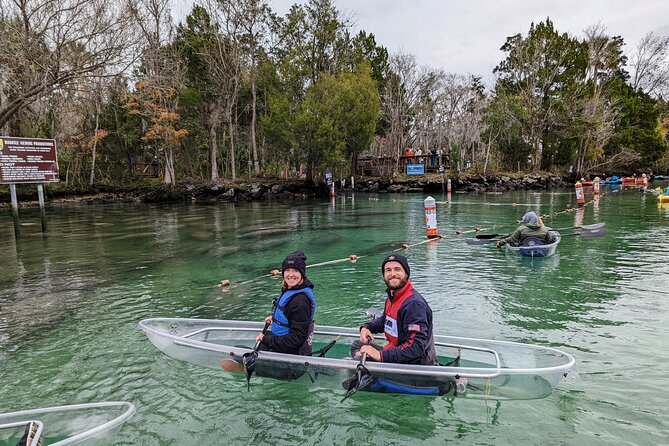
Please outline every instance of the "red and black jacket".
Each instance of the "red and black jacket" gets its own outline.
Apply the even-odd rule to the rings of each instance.
[[[425,300],[413,287],[409,280],[405,286],[391,294],[389,289],[383,315],[364,325],[373,333],[384,333],[388,342],[382,352],[382,361],[387,362],[438,365],[434,343],[433,332],[432,311]]]

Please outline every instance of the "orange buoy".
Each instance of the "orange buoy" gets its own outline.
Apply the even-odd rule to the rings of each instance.
[[[410,245],[406,243],[402,245],[402,248],[405,249],[409,249],[410,247]]]
[[[230,280],[226,279],[222,279],[224,280],[221,280],[219,284],[221,284],[219,285],[223,287],[225,286],[229,286],[230,284]]]
[[[578,180],[575,184],[575,190],[577,201],[578,206],[581,207],[585,204],[584,194],[582,184]]]
[[[274,269],[272,270],[271,270],[270,274],[273,276],[277,276],[281,275],[281,272],[279,270],[275,269]]]
[[[595,194],[599,194],[600,192],[600,181],[601,181],[599,177],[595,177],[593,184],[593,193]]]
[[[358,257],[357,255],[353,254],[349,256],[350,261],[353,263],[355,263],[357,261]]]

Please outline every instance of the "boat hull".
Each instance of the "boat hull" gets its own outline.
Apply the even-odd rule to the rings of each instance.
[[[384,363],[369,361],[365,363],[375,380],[368,391],[425,395],[447,395],[471,398],[494,399],[533,399],[547,396],[575,364],[570,355],[555,349],[520,343],[441,336],[434,336],[440,363],[450,362],[461,352],[459,366],[431,366]],[[240,362],[243,354],[249,352],[256,336],[263,328],[262,322],[164,318],[141,320],[139,327],[159,350],[173,358],[227,373],[229,364]],[[349,357],[349,345],[360,336],[358,329],[323,326],[317,326],[314,333],[314,350],[318,349],[336,339],[338,343],[323,357],[309,357],[260,351],[258,355],[255,371],[257,376],[298,382],[342,391],[348,379],[353,375],[359,362]],[[456,391],[456,383],[467,379],[466,391]]]
[[[44,426],[41,435],[45,445],[54,446],[87,445],[85,446],[110,444],[123,423],[133,416],[135,412],[135,406],[127,402],[101,402],[93,403],[50,407],[0,414],[0,445],[16,445],[23,434],[23,427],[11,428],[5,426],[22,423],[24,427],[29,421],[38,421]]]
[[[561,240],[560,234],[556,231],[549,231],[554,238],[554,242],[546,245],[517,246],[505,245],[511,253],[524,257],[549,257],[555,254],[557,247]]]

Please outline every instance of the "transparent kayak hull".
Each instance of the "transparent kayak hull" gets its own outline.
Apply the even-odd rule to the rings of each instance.
[[[525,257],[548,257],[554,255],[561,240],[560,234],[556,231],[549,231],[552,236],[554,241],[552,243],[544,245],[517,246],[505,245],[511,253]]]
[[[0,446],[15,446],[23,435],[25,425],[31,421],[36,421],[40,427],[43,444],[51,446],[87,445],[102,445],[111,444],[113,438],[120,429],[122,424],[135,414],[135,407],[132,403],[124,402],[101,402],[93,403],[50,407],[0,414]]]
[[[573,356],[556,349],[536,345],[502,341],[444,336],[434,336],[440,364],[447,364],[459,356],[459,361],[449,366],[431,366],[384,363],[369,361],[365,364],[375,381],[366,391],[439,396],[443,395],[487,399],[533,399],[547,397],[575,365]],[[232,361],[241,362],[242,355],[249,352],[264,324],[260,322],[169,318],[153,318],[140,321],[139,327],[159,350],[173,358],[226,373],[223,367]],[[345,380],[354,375],[358,361],[349,358],[349,345],[359,337],[359,329],[324,326],[316,326],[313,347],[315,352],[335,340],[335,345],[323,357],[294,355],[260,351],[256,362],[255,376],[301,382],[306,384],[343,391]]]

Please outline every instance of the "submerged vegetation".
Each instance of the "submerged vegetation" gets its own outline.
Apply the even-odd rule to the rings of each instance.
[[[549,18],[499,43],[505,55],[494,70],[495,84],[486,87],[477,76],[464,76],[417,64],[412,54],[390,54],[374,36],[362,30],[356,33],[331,0],[313,0],[292,6],[286,17],[278,17],[264,0],[206,0],[195,5],[183,22],[174,25],[169,0],[134,0],[112,5],[102,0],[35,3],[0,0],[0,61],[0,126],[4,135],[57,139],[61,177],[67,186],[128,185],[154,176],[171,185],[184,178],[202,181],[243,180],[253,177],[275,178],[305,176],[308,181],[328,169],[344,176],[355,171],[358,156],[391,157],[395,173],[402,172],[404,151],[411,146],[426,155],[440,149],[449,155],[453,172],[468,171],[488,175],[506,171],[553,171],[587,175],[591,173],[643,170],[666,171],[669,164],[668,142],[669,38],[649,33],[633,51],[625,53],[623,40],[595,24],[578,37],[560,32]]]

